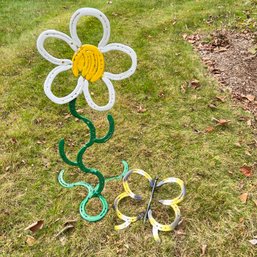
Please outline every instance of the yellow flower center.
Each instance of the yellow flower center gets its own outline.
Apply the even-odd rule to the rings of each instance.
[[[73,64],[72,69],[74,76],[78,77],[79,75],[83,76],[86,80],[93,82],[97,81],[98,79],[102,77],[104,70],[104,59],[103,55],[96,46],[85,44],[80,47],[77,52],[74,53],[72,60]]]

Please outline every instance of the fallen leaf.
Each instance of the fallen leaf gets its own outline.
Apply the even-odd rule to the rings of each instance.
[[[249,156],[253,156],[252,155],[249,151],[245,150],[245,154]]]
[[[71,117],[71,114],[68,114],[64,116],[64,119],[67,119]]]
[[[247,177],[253,176],[252,175],[252,167],[244,165],[240,168],[241,173],[245,175]]]
[[[11,142],[14,144],[17,144],[17,139],[15,138],[11,138]]]
[[[226,47],[221,47],[216,49],[215,48],[215,52],[224,52],[228,50],[228,48]]]
[[[175,230],[175,234],[179,236],[182,235],[186,235],[186,233],[181,229],[177,229],[179,230]]]
[[[213,120],[217,123],[216,126],[224,126],[228,125],[231,121],[230,120],[222,119],[218,119],[220,120],[213,118]]]
[[[197,95],[192,95],[191,99],[192,97],[192,100],[197,100],[198,99]]]
[[[221,96],[216,96],[215,98],[220,101],[224,103],[225,101],[225,97]]]
[[[180,88],[182,93],[185,94],[186,92],[186,85],[185,84],[186,83],[182,84]]]
[[[201,256],[204,256],[206,254],[207,246],[205,243],[203,246],[202,244],[201,252]]]
[[[79,114],[83,113],[84,109],[82,107],[81,109],[77,109],[77,111]]]
[[[242,203],[246,203],[248,198],[248,193],[244,193],[239,196],[239,197]]]
[[[246,94],[246,98],[251,102],[255,100],[255,96],[253,95],[248,94],[247,96]]]
[[[66,244],[67,240],[68,239],[64,236],[63,236],[59,238],[60,241],[63,246]]]
[[[185,33],[182,35],[183,39],[185,39],[186,40],[188,35]]]
[[[248,241],[253,245],[257,245],[257,239],[253,239],[251,240]]]
[[[35,238],[31,236],[27,236],[26,242],[29,246],[33,246],[36,242],[36,239]]]
[[[57,238],[58,237],[62,234],[71,230],[75,228],[74,227],[71,223],[70,225],[65,226],[61,231],[57,233],[55,237]]]
[[[38,118],[34,120],[34,123],[37,124],[41,123],[43,119],[42,118]]]
[[[214,75],[218,75],[221,74],[221,70],[217,68],[213,68],[211,71]]]
[[[77,222],[77,219],[72,219],[74,220],[66,220],[64,223],[64,227],[68,225],[71,225]]]
[[[208,103],[208,107],[212,109],[217,109],[217,106],[214,104],[210,103],[209,105]]]
[[[143,113],[147,111],[144,107],[140,105],[139,107],[138,105],[137,112],[139,113]]]
[[[160,98],[164,98],[165,97],[165,93],[162,91],[160,91],[158,95]]]
[[[39,230],[43,228],[44,222],[44,220],[40,220],[38,221],[33,223],[24,229],[25,230],[29,230],[33,232],[34,233]]]
[[[38,139],[37,144],[44,144],[44,142],[39,140]]]
[[[245,220],[242,216],[239,220],[239,221],[241,224],[244,223]]]
[[[255,204],[257,208],[257,200],[253,200],[253,201]]]
[[[201,86],[199,81],[195,79],[196,80],[193,80],[189,82],[189,86],[195,89],[199,88]]]
[[[248,51],[250,54],[255,55],[257,52],[257,46],[255,46],[250,48],[249,47]]]
[[[250,118],[249,121],[248,119],[246,123],[248,126],[252,126],[252,123]]]
[[[213,131],[214,129],[214,127],[210,126],[211,127],[207,127],[205,130],[205,132],[209,133]]]

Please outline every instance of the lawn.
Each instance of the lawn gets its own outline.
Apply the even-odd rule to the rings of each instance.
[[[21,1],[0,1],[0,53],[2,60],[0,71],[0,91],[2,98],[0,105],[0,129],[1,133],[0,150],[0,209],[0,256],[191,256],[200,256],[203,250],[207,246],[204,256],[228,256],[245,257],[256,256],[256,247],[248,242],[257,235],[257,205],[256,140],[256,131],[244,121],[254,118],[234,104],[229,93],[221,90],[218,84],[211,76],[190,44],[184,40],[183,34],[206,33],[223,28],[244,30],[248,14],[256,19],[257,0],[193,0],[145,1],[135,0],[103,1],[97,0],[79,1]],[[115,181],[107,183],[103,193],[108,200],[110,209],[106,217],[98,223],[89,223],[80,218],[79,205],[87,192],[80,186],[69,190],[60,186],[57,181],[58,172],[65,168],[67,181],[88,181],[95,182],[94,178],[66,165],[60,158],[58,152],[58,141],[64,137],[68,143],[67,150],[72,159],[88,137],[88,132],[82,123],[68,115],[68,105],[55,105],[44,95],[43,84],[48,73],[54,66],[40,56],[36,48],[36,39],[41,32],[47,29],[55,29],[68,34],[70,16],[80,7],[96,7],[106,14],[111,24],[110,42],[118,42],[129,45],[137,52],[138,66],[136,73],[128,79],[113,82],[116,92],[116,104],[111,111],[116,123],[114,137],[106,143],[92,146],[86,156],[88,166],[98,169],[106,176],[120,174],[122,170],[121,160],[126,160],[131,168],[141,168],[153,176],[157,175],[162,179],[172,176],[180,178],[186,183],[187,195],[181,204],[182,222],[175,232],[160,233],[162,243],[158,244],[153,240],[151,226],[140,221],[121,231],[115,231],[113,226],[120,222],[111,207],[116,196],[122,192],[122,183]],[[84,43],[97,44],[103,32],[98,20],[85,18],[79,24],[79,35]],[[90,110],[82,96],[78,100],[79,109],[85,116],[93,120],[99,134],[104,135],[107,128],[106,114]],[[115,52],[105,56],[108,70],[115,72],[126,71],[131,61],[125,56]],[[72,74],[67,73],[58,78],[54,85],[56,94],[65,95],[73,89],[76,80]],[[60,40],[49,40],[46,47],[54,55],[71,59],[73,51]],[[105,104],[107,92],[100,82],[90,86],[95,102]],[[154,203],[153,207],[160,221],[171,220],[172,213]],[[124,213],[131,214],[146,206],[144,201],[140,206],[128,200],[122,207]],[[33,234],[24,229],[37,220],[44,220],[44,227]],[[64,232],[62,236],[56,237],[67,220],[76,220],[74,229]],[[252,168],[252,176],[247,177],[239,170],[244,164]],[[213,118],[231,120],[227,126],[216,126]],[[196,89],[187,85],[193,80],[198,80],[201,86]],[[144,188],[146,182],[135,180],[135,187]],[[242,193],[248,193],[247,203],[239,199]],[[100,206],[91,204],[92,212],[96,212]],[[218,106],[214,109],[208,106],[215,101]],[[217,101],[218,96],[226,101]],[[170,192],[159,192],[164,195]]]

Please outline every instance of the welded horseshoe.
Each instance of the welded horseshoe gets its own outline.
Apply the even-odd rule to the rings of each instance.
[[[177,178],[169,177],[159,182],[156,186],[156,188],[159,188],[165,184],[171,183],[175,183],[179,185],[181,190],[180,194],[176,197],[172,199],[162,200],[158,200],[161,204],[170,206],[173,210],[175,214],[175,217],[173,222],[169,224],[162,224],[157,221],[153,216],[152,211],[150,208],[150,203],[148,206],[149,209],[147,214],[149,222],[152,226],[152,230],[154,239],[158,242],[161,242],[158,233],[160,231],[171,231],[177,226],[179,222],[181,217],[180,210],[177,204],[181,202],[184,198],[186,191],[185,186],[183,181]],[[123,185],[125,192],[117,196],[114,202],[114,208],[118,217],[125,222],[120,225],[116,225],[114,230],[119,230],[123,229],[127,227],[132,223],[137,221],[143,218],[146,214],[142,215],[142,212],[136,216],[132,216],[130,217],[123,214],[119,209],[119,202],[123,199],[127,197],[131,197],[133,199],[138,200],[142,200],[142,196],[133,193],[128,184],[128,179],[131,174],[137,174],[141,175],[147,179],[154,192],[154,183],[157,179],[153,180],[151,176],[146,172],[142,170],[138,169],[133,169],[126,174],[123,179]],[[153,196],[153,191],[152,194]]]

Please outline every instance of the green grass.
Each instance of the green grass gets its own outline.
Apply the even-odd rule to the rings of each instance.
[[[0,192],[1,203],[0,220],[0,256],[200,256],[202,244],[208,245],[206,256],[256,256],[256,248],[248,242],[257,232],[256,206],[253,201],[257,199],[256,188],[257,179],[256,174],[249,178],[244,177],[239,170],[243,164],[253,165],[256,160],[256,150],[253,146],[254,130],[239,118],[252,116],[233,104],[228,93],[220,92],[218,85],[210,76],[191,46],[183,40],[182,34],[205,33],[224,27],[243,29],[247,11],[256,15],[256,1],[218,0],[137,1],[133,0],[113,1],[112,5],[103,1],[10,1],[0,1],[0,53],[2,60],[0,71],[0,93],[2,98],[0,105],[0,129],[1,133],[0,150],[1,183]],[[56,178],[58,171],[63,168],[67,169],[67,181],[88,180],[88,176],[68,167],[60,159],[57,149],[58,140],[64,138],[70,142],[68,149],[70,156],[74,156],[88,134],[84,125],[72,118],[64,119],[67,114],[67,106],[54,105],[43,93],[43,82],[49,71],[54,67],[38,54],[34,43],[41,31],[51,28],[68,33],[69,19],[73,12],[80,7],[97,7],[110,18],[112,32],[110,42],[118,42],[130,45],[138,54],[138,69],[130,79],[113,82],[117,93],[116,105],[112,111],[116,124],[115,136],[107,143],[93,146],[88,152],[86,157],[88,166],[97,168],[106,175],[120,174],[122,158],[127,160],[131,168],[142,168],[153,176],[158,174],[160,178],[175,176],[185,181],[188,195],[180,205],[183,221],[179,228],[186,234],[160,233],[162,244],[156,244],[151,235],[151,226],[138,222],[123,231],[116,232],[113,228],[119,221],[116,217],[111,205],[117,195],[122,192],[121,183],[109,182],[103,192],[110,204],[110,212],[100,223],[89,224],[81,219],[78,212],[78,207],[86,192],[81,188],[68,190],[58,185]],[[102,32],[100,25],[93,19],[84,19],[79,25],[79,33],[84,43],[96,43]],[[106,127],[105,113],[96,113],[88,108],[81,96],[78,108],[83,108],[84,114],[95,122],[99,134],[104,134]],[[116,54],[106,56],[107,68],[118,72],[126,69],[130,62],[125,56]],[[35,234],[36,243],[31,247],[25,243],[28,233],[23,229],[40,218],[45,221],[44,228]],[[55,92],[63,96],[72,89],[76,80],[68,73],[57,79]],[[57,56],[72,57],[72,52],[62,41],[48,41],[48,49]],[[65,235],[67,241],[64,245],[54,236],[63,228],[64,220],[78,218],[75,229]],[[228,127],[220,127],[211,133],[196,133],[213,125],[212,117],[232,120]],[[96,102],[105,103],[106,93],[98,82],[92,88]],[[202,85],[199,90],[189,89],[181,93],[181,85],[193,79],[198,79]],[[208,106],[217,95],[226,97],[225,103],[218,102],[217,110],[211,110]],[[249,201],[244,205],[238,197],[245,192],[249,192]],[[138,211],[131,200],[123,210]],[[143,113],[138,113],[137,108],[141,105],[147,110]],[[211,15],[214,20],[209,26],[206,21]],[[169,217],[163,215],[159,208],[156,212],[162,218]],[[143,186],[143,179],[137,186]]]

